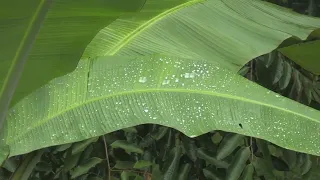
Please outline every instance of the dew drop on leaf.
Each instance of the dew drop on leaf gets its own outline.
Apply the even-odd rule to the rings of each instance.
[[[170,83],[170,80],[166,79],[162,82],[162,85],[166,85]]]
[[[140,83],[143,83],[147,82],[147,78],[145,77],[140,77],[139,80]]]

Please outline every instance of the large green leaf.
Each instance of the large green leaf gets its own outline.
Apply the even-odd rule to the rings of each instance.
[[[0,7],[0,52],[1,56],[0,67],[0,95],[9,73],[16,68],[18,59],[22,56],[27,56],[27,61],[23,72],[22,77],[13,100],[15,102],[43,85],[53,78],[63,75],[74,70],[85,48],[99,30],[109,24],[125,12],[132,12],[140,9],[145,0],[79,0],[75,1],[71,0],[35,0],[29,1],[9,0],[2,3]],[[35,38],[34,34],[40,30],[35,43],[31,42]],[[45,18],[41,27],[37,19]],[[52,1],[51,6],[46,5],[48,1]],[[42,13],[45,9],[49,13]],[[30,54],[25,53],[30,50]]]
[[[306,39],[311,33],[320,28],[320,19],[300,15],[283,8],[278,7],[258,0],[209,0],[205,1],[199,0],[191,0],[167,10],[157,16],[153,17],[155,10],[156,12],[161,1],[155,0],[148,0],[142,10],[134,15],[126,16],[121,17],[98,33],[88,46],[83,57],[94,57],[94,55],[122,55],[127,56],[148,55],[156,53],[164,54],[193,59],[200,59],[218,62],[224,67],[237,71],[246,63],[250,60],[256,57],[269,52],[277,47],[286,39],[292,37]]]
[[[239,70],[242,65],[255,57],[273,50],[284,40],[293,36],[305,40],[311,32],[320,27],[320,20],[299,15],[256,0],[244,0],[234,1],[230,0],[186,1],[164,1],[148,0],[140,13],[126,15],[112,23],[104,29],[91,41],[84,54],[82,63],[76,71],[66,76],[55,80],[26,98],[11,110],[5,130],[9,133],[5,140],[10,146],[10,156],[27,152],[35,149],[52,145],[77,141],[96,136],[122,128],[144,123],[156,123],[177,128],[190,136],[195,136],[214,129],[219,129],[263,138],[285,147],[301,151],[317,154],[317,143],[312,144],[310,135],[304,145],[309,145],[307,149],[299,144],[304,136],[290,135],[297,131],[303,133],[317,127],[319,113],[286,99],[271,94],[267,96],[267,91],[232,74]],[[197,60],[199,67],[204,67],[205,62],[210,62],[216,71],[208,72],[211,78],[196,79],[197,72],[192,72],[189,66],[191,62],[177,59],[178,64],[172,67],[164,62],[163,66],[156,69],[162,74],[153,74],[154,82],[150,82],[147,76],[136,72],[129,77],[125,77],[130,73],[117,74],[117,70],[110,69],[111,67],[133,72],[135,71],[121,66],[130,66],[118,59],[87,61],[86,57],[94,57],[98,55],[122,55],[129,56],[148,55],[156,53]],[[148,115],[149,109],[142,109],[145,104],[144,100],[158,102],[149,106],[159,110],[159,117],[144,116],[143,111]],[[186,71],[182,79],[191,80],[188,84],[182,84],[180,80],[173,77],[165,76],[182,67]],[[38,48],[34,48],[33,52],[36,57],[43,58],[49,48],[53,48],[40,43]],[[208,113],[196,115],[196,110],[187,110],[202,105],[212,107]],[[146,66],[141,72],[148,73],[149,68],[158,65],[147,57]],[[296,126],[289,128],[275,118],[288,120],[289,116]],[[57,46],[56,51],[59,56],[65,52],[76,52],[72,49],[64,50],[65,46]],[[179,80],[181,88],[169,85]],[[127,78],[135,78],[130,84],[124,84]],[[188,111],[184,117],[182,110],[177,108],[182,107]],[[254,119],[258,119],[258,124],[249,125]],[[63,8],[64,16],[71,10]],[[91,25],[81,22],[81,27],[87,27]],[[132,102],[138,102],[137,107],[132,107]],[[93,75],[101,71],[108,74]],[[200,117],[204,124],[196,123]],[[257,110],[258,106],[269,113]],[[220,125],[214,125],[218,121],[225,122]],[[118,109],[118,106],[128,107],[126,109]],[[32,65],[40,70],[47,69]],[[97,81],[105,84],[91,84]],[[61,15],[59,19],[69,19]],[[87,33],[93,29],[83,29]],[[48,37],[49,33],[45,33],[42,37]],[[72,40],[72,44],[82,44]],[[239,122],[243,125],[243,129],[238,126]],[[156,101],[155,97],[161,98],[161,101]],[[285,137],[281,133],[287,130]],[[76,9],[72,15],[77,16]],[[119,100],[130,100],[125,103]],[[228,81],[229,75],[233,82]],[[252,86],[253,91],[247,91]],[[132,115],[126,116],[127,111]],[[167,90],[166,85],[172,87]],[[239,111],[230,111],[235,108]],[[77,34],[79,29],[74,29]],[[88,11],[86,15],[92,15]],[[76,40],[82,39],[77,36]]]
[[[144,0],[107,0],[39,0],[25,1],[11,0],[2,2],[0,8],[0,66],[0,129],[1,129],[11,98],[14,105],[20,99],[46,83],[55,77],[63,75],[74,70],[86,46],[99,30],[109,24],[125,12],[132,12],[141,8],[144,2]],[[5,153],[0,153],[1,158],[8,155]],[[5,145],[2,141],[0,145]]]
[[[16,20],[14,15],[12,15],[7,19],[0,19],[1,32],[5,32],[0,36],[2,42],[6,43],[10,42],[8,46],[0,44],[1,47],[0,54],[4,54],[3,60],[1,60],[0,65],[1,69],[0,70],[0,130],[3,131],[3,127],[10,104],[21,77],[22,72],[26,63],[27,58],[33,44],[37,37],[40,28],[43,22],[52,2],[51,0],[43,0],[36,3],[30,3],[26,8],[25,12],[29,13],[30,17],[24,17],[25,21],[24,25],[26,29],[19,34],[9,32],[12,29],[3,26],[1,22],[13,24],[12,21]],[[7,31],[18,40],[20,40],[16,42],[6,41],[7,35],[6,31]],[[8,148],[1,137],[0,143],[1,149]],[[6,17],[7,13],[9,10],[6,3],[3,8],[5,9],[2,16]],[[9,57],[7,57],[8,53],[6,47],[11,47],[13,52]],[[6,153],[1,153],[0,156],[5,158],[8,154]],[[21,16],[26,14],[20,13]]]
[[[315,74],[320,75],[320,50],[319,52],[320,46],[320,40],[314,40],[316,41],[312,41],[294,45],[280,49],[280,52],[295,62],[309,71]]]
[[[10,112],[8,116],[8,135],[5,142],[10,146],[10,156],[21,154],[44,147],[77,141],[100,135],[120,129],[146,123],[151,123],[163,125],[175,128],[191,137],[197,136],[216,129],[233,132],[265,139],[286,148],[319,155],[320,142],[316,141],[320,127],[319,120],[320,112],[274,93],[269,91],[214,63],[207,63],[200,60],[194,60],[156,56],[138,58],[103,57],[92,60],[83,60],[73,73],[54,80],[17,104]]]

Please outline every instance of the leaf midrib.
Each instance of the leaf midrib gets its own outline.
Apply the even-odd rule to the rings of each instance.
[[[157,22],[166,16],[174,12],[184,8],[186,7],[206,0],[192,0],[187,2],[173,8],[167,10],[151,19],[147,21],[138,27],[137,28],[122,39],[108,51],[103,55],[114,55],[118,52],[133,39],[137,36],[139,35],[139,33],[143,31]]]
[[[196,90],[182,89],[165,89],[161,88],[163,89],[149,89],[145,90],[127,91],[104,96],[100,96],[99,98],[94,98],[84,102],[80,104],[75,105],[65,110],[60,112],[53,116],[51,116],[38,122],[32,126],[27,131],[23,132],[19,135],[17,135],[13,138],[11,140],[7,141],[7,145],[23,136],[30,131],[55,118],[65,113],[73,110],[81,106],[105,99],[112,98],[118,96],[133,94],[141,93],[164,92],[180,93],[197,94],[208,95],[213,96],[242,101],[263,106],[281,110],[282,111],[294,114],[298,116],[303,117],[312,121],[319,123],[319,121],[310,117],[304,115],[287,109],[276,106],[269,104],[263,103],[258,101],[245,98],[222,93],[215,92],[209,91]]]

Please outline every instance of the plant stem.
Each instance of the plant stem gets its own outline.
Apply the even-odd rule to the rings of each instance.
[[[152,174],[148,172],[142,171],[133,170],[129,169],[113,169],[109,171],[117,172],[128,171],[140,174],[148,175],[151,176]]]
[[[105,146],[106,158],[108,169],[107,173],[108,175],[108,180],[111,179],[111,171],[109,158],[107,145],[104,135],[101,137],[103,137],[104,145]]]
[[[250,80],[253,81],[253,59],[250,63]],[[251,163],[253,160],[253,139],[251,135],[250,140],[251,154]]]

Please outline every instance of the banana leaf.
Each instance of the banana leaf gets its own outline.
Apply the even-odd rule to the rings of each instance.
[[[298,44],[283,48],[279,49],[280,52],[307,70],[317,75],[320,75],[320,63],[319,58],[320,60],[320,51],[319,53],[320,45],[320,40],[316,40],[312,41]]]
[[[175,7],[167,10],[156,16],[153,13],[155,10],[154,4],[159,4],[158,0],[148,0],[142,9],[138,13],[122,16],[108,26],[101,30],[89,44],[84,53],[83,58],[93,57],[97,55],[101,56],[110,55],[133,56],[161,54],[193,59],[200,59],[217,62],[222,66],[237,72],[245,64],[252,59],[261,55],[268,53],[282,44],[288,44],[283,42],[287,38],[305,40],[310,36],[315,37],[320,37],[316,32],[320,32],[320,19],[301,15],[284,8],[279,7],[272,4],[257,0],[191,0]]]
[[[71,0],[38,0],[26,1],[12,0],[1,3],[0,11],[0,52],[1,56],[0,67],[0,97],[5,96],[4,91],[8,83],[10,74],[22,73],[21,79],[13,99],[13,104],[30,93],[48,82],[55,77],[61,76],[73,71],[76,67],[79,60],[88,43],[90,42],[97,32],[123,14],[133,12],[138,10],[143,6],[144,0],[137,0],[133,1],[129,0],[79,0],[75,1]],[[19,64],[20,59],[27,59],[23,69],[23,65]],[[20,65],[22,68],[17,72]]]
[[[11,102],[11,106],[36,89],[42,86],[54,78],[71,72],[75,69],[80,58],[87,45],[97,32],[123,14],[133,12],[138,10],[143,6],[144,0],[136,0],[133,2],[130,0],[82,0],[75,1],[71,0],[40,0],[24,1],[12,0],[1,3],[0,11],[0,54],[1,58],[0,63],[0,127],[1,131],[7,131],[2,129],[7,110]],[[5,144],[1,137],[0,144],[4,149]],[[7,156],[7,153],[0,153],[1,158]]]
[[[310,138],[290,134],[294,132],[306,133],[317,127],[319,112],[298,104],[266,90],[235,75],[241,66],[253,58],[271,51],[276,48],[285,40],[293,37],[303,40],[320,27],[320,20],[299,15],[258,0],[219,0],[165,1],[147,0],[140,12],[122,16],[99,32],[87,46],[77,70],[65,76],[55,79],[25,98],[11,109],[7,119],[6,127],[1,135],[10,148],[10,156],[25,153],[39,148],[82,140],[126,127],[150,122],[176,128],[191,137],[196,136],[215,129],[219,129],[262,138],[284,147],[313,154],[318,154],[317,148],[318,144]],[[208,64],[210,78],[197,79],[198,73],[190,69],[193,61],[201,68]],[[155,101],[148,106],[158,109],[158,116],[144,116],[143,112],[148,113],[151,109],[145,109],[143,100]],[[33,51],[41,60],[50,47],[42,48],[43,43],[36,49],[37,41]],[[66,52],[75,52],[56,45],[56,56],[51,60],[58,59]],[[196,117],[197,112],[195,108],[199,108],[202,103],[204,109],[211,108],[214,112],[199,113]],[[131,108],[122,109],[123,115],[127,110],[131,115],[123,119],[117,105]],[[163,72],[159,74],[147,74],[150,66]],[[179,77],[171,77],[182,67],[187,71]],[[110,57],[91,59],[93,57],[106,55],[126,56],[129,58]],[[129,72],[135,72],[131,75],[133,84],[128,83],[123,79],[128,77]],[[160,89],[166,85],[170,86],[174,81],[182,87],[176,87]],[[139,72],[134,71],[145,62],[150,64]],[[278,119],[289,119],[293,122],[290,127]],[[151,54],[163,54],[164,58],[151,58]],[[85,23],[80,23],[84,28],[84,33],[92,30],[86,28]],[[31,69],[37,67],[41,72],[44,68],[30,64]],[[192,81],[181,84],[181,78]],[[69,48],[80,44],[73,41]],[[153,87],[152,92],[148,93],[147,87]],[[46,33],[42,37],[53,39]],[[165,62],[158,67],[159,59]],[[190,111],[184,116],[179,116],[185,111]],[[173,58],[172,62],[166,59],[167,56]],[[0,154],[6,154],[7,150],[3,149]],[[134,58],[145,54],[145,58]],[[58,19],[68,19],[61,15]],[[131,107],[130,103],[135,103],[136,107]],[[108,96],[114,93],[120,93],[115,96]],[[118,75],[117,72],[129,71]],[[151,83],[149,78],[156,78]],[[78,15],[74,9],[73,16]],[[265,96],[272,99],[261,99]],[[167,109],[171,106],[178,109]],[[134,61],[141,62],[137,66]],[[170,63],[177,63],[170,67]],[[131,65],[135,69],[128,69]],[[98,73],[97,77],[91,75]],[[261,108],[266,111],[257,110]],[[232,81],[228,81],[228,76]],[[96,82],[106,82],[101,84]]]
[[[320,127],[320,112],[272,92],[258,85],[215,63],[208,63],[201,60],[194,60],[165,56],[157,56],[133,58],[109,56],[82,60],[74,72],[54,80],[18,103],[15,107],[10,110],[7,121],[7,132],[6,142],[10,148],[10,156],[26,153],[39,148],[78,141],[140,124],[150,123],[173,127],[190,137],[194,137],[215,130],[222,130],[251,136],[267,140],[285,148],[312,154],[319,155],[320,142],[316,141]]]

